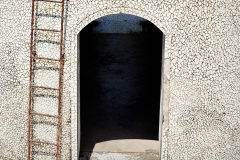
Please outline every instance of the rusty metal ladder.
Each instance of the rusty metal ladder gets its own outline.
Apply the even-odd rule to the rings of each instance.
[[[60,138],[61,116],[61,86],[62,82],[63,62],[63,44],[64,12],[64,0],[32,0],[32,11],[31,30],[30,51],[30,71],[29,92],[29,97],[28,118],[28,160],[32,159],[31,158],[31,147],[34,143],[48,145],[52,145],[56,147],[56,153],[55,155],[57,160],[59,159],[60,142]],[[35,16],[36,18],[35,7],[37,1],[43,1],[40,3],[60,3],[61,5],[61,29],[59,30],[49,29],[39,28],[35,27],[35,20],[36,22]],[[58,88],[54,88],[42,86],[39,86],[33,85],[34,74],[33,73],[33,64],[35,60],[37,60],[42,61],[40,60],[49,61],[54,61],[59,63],[59,75]],[[39,57],[34,49],[34,42],[35,36],[34,32],[36,31],[51,32],[59,32],[60,34],[60,42],[59,40],[60,47],[59,45],[60,49],[59,59],[50,58],[44,57]],[[57,136],[56,143],[53,143],[45,141],[40,141],[32,138],[31,135],[32,132],[31,129],[32,116],[37,115],[39,116],[56,118],[57,120]],[[33,89],[35,89],[38,88],[49,90],[53,90],[57,91],[58,97],[57,95],[58,100],[57,104],[58,115],[45,114],[41,113],[34,112],[32,109],[33,102]]]

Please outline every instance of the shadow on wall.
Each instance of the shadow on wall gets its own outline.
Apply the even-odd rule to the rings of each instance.
[[[80,77],[81,121],[81,151],[92,151],[96,143],[112,140],[127,139],[135,139],[158,140],[159,125],[160,81],[161,76],[162,40],[163,33],[149,21],[139,21],[139,25],[143,28],[141,32],[123,34],[121,33],[94,33],[94,28],[100,25],[97,21],[93,21],[80,32]]]

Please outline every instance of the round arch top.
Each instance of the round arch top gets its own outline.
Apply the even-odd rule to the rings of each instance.
[[[107,9],[97,11],[90,15],[86,16],[82,19],[78,18],[76,25],[73,28],[72,26],[74,34],[76,35],[85,27],[90,23],[95,20],[100,19],[104,17],[113,15],[124,14],[135,16],[150,22],[154,25],[161,31],[164,33],[166,33],[166,29],[164,28],[162,23],[160,19],[142,10],[133,8],[110,8],[112,9],[106,8]]]
[[[150,32],[156,32],[161,31],[159,28],[149,21],[148,20],[141,17],[130,14],[119,13],[117,14],[112,14],[104,16],[101,17],[93,21],[89,24],[91,27],[93,32],[96,33],[109,33],[114,34],[112,33],[121,34],[131,33]]]

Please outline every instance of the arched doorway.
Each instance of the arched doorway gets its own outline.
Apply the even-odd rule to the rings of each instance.
[[[79,68],[80,74],[79,78],[81,89],[79,99],[81,99],[80,103],[81,127],[81,135],[82,139],[81,150],[89,151],[93,151],[95,146],[94,143],[123,139],[137,139],[158,140],[159,145],[159,120],[161,89],[160,91],[161,84],[163,48],[163,33],[149,21],[146,20],[141,23],[142,31],[138,32],[134,32],[115,35],[107,34],[93,34],[93,30],[97,31],[96,27],[93,29],[95,23],[91,23],[82,30],[79,35],[80,45],[80,53]],[[139,142],[134,142],[138,145],[142,144]],[[110,53],[103,54],[106,50]],[[117,53],[113,54],[115,49]],[[128,141],[129,144],[134,141]],[[87,129],[84,132],[83,128]],[[141,88],[138,86],[144,86]],[[91,143],[91,139],[94,139]],[[78,138],[80,139],[80,134]]]

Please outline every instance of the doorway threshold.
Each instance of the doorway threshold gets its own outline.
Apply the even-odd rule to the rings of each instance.
[[[159,152],[159,141],[155,140],[150,140],[132,139],[122,139],[120,140],[114,140],[106,141],[98,143],[95,144],[94,148],[90,148],[90,146],[89,145],[88,147],[86,143],[85,146],[82,147],[81,152],[103,152],[122,153],[154,153],[158,154]]]
[[[98,152],[88,153],[90,152],[85,152],[83,153],[82,153],[79,159],[80,160],[159,160],[159,155],[155,153],[114,153]]]

